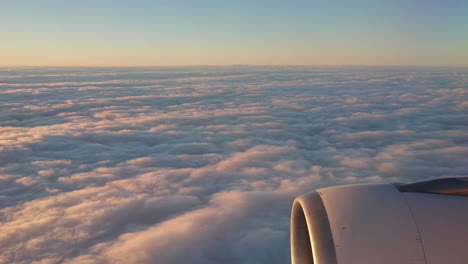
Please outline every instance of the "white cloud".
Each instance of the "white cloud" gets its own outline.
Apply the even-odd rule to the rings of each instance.
[[[317,188],[336,184],[419,180],[435,177],[468,175],[467,124],[468,72],[463,70],[370,68],[266,67],[244,67],[219,67],[96,69],[48,68],[0,70],[0,227],[0,263],[284,263],[289,261],[289,218],[291,202],[296,195]]]

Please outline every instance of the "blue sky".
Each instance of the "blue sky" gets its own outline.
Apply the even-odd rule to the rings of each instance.
[[[425,65],[468,66],[468,2],[460,0],[436,1],[411,0],[405,1],[215,1],[208,0],[200,1],[177,0],[173,1],[108,1],[51,1],[18,0],[3,2],[0,11],[0,33],[6,41],[0,42],[0,55],[4,65],[143,65],[293,64],[330,65],[354,64],[363,65]]]

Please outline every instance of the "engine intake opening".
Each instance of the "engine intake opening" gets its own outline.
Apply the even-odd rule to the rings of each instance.
[[[311,243],[307,223],[303,209],[300,203],[296,201],[293,206],[291,220],[291,250],[292,264],[314,264]]]
[[[336,264],[337,262],[335,247],[327,213],[322,200],[318,192],[314,191],[303,195],[294,200],[291,217],[291,256],[292,264]]]

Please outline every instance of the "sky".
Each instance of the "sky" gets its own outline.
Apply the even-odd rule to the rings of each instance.
[[[408,65],[431,66],[468,66],[468,2],[463,0],[439,1],[435,0],[331,1],[316,1],[240,0],[234,1],[194,0],[131,0],[74,1],[68,0],[1,0],[0,17],[0,65],[21,66],[152,66],[249,64],[272,65]]]
[[[468,69],[435,67],[269,66],[201,66],[197,67],[90,67],[0,67],[0,264],[154,264],[188,263],[193,264],[280,264],[289,263],[289,220],[294,197],[318,188],[343,184],[413,182],[435,178],[468,176]]]

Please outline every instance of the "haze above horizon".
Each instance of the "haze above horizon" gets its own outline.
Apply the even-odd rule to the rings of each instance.
[[[468,2],[460,0],[438,1],[434,0],[360,1],[249,1],[243,0],[227,2],[209,0],[197,1],[184,0],[168,1],[139,0],[135,1],[94,1],[21,0],[4,2],[0,11],[0,34],[5,38],[0,44],[0,65],[7,66],[172,66],[245,64],[264,65],[379,65],[468,67]]]

